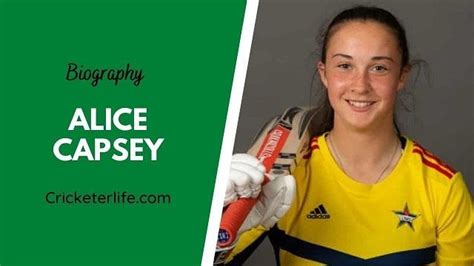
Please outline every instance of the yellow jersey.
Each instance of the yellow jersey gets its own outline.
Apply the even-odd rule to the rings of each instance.
[[[435,262],[439,265],[474,265],[474,232],[473,227],[474,215],[472,199],[460,173],[451,168],[421,146],[408,138],[401,137],[403,152],[401,157],[392,172],[377,184],[369,185],[355,181],[346,175],[338,166],[329,150],[324,136],[312,138],[310,154],[298,164],[293,174],[297,185],[297,192],[292,206],[285,216],[271,229],[267,231],[261,227],[255,228],[242,234],[236,247],[228,259],[230,265],[240,265],[257,245],[268,235],[275,251],[277,265],[421,265]]]

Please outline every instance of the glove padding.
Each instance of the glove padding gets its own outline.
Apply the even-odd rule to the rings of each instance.
[[[289,209],[296,193],[296,186],[294,177],[290,175],[277,177],[272,181],[263,186],[261,194],[257,203],[251,211],[238,232],[240,234],[259,225],[263,226],[267,230],[273,227],[286,213]]]
[[[272,181],[263,186],[262,191],[262,183],[264,179],[265,168],[261,162],[255,157],[247,154],[236,154],[232,157],[230,174],[226,192],[224,207],[239,198],[255,198],[260,195],[259,200],[251,211],[239,230],[239,234],[257,226],[260,225],[269,230],[277,221],[283,217],[290,207],[296,192],[296,186],[294,177],[290,175],[277,177]]]
[[[265,167],[256,157],[246,154],[236,154],[232,156],[231,164],[231,168],[229,176],[229,181],[227,185],[224,206],[226,206],[230,203],[235,201],[239,198],[257,198],[261,190],[261,185],[264,179]]]

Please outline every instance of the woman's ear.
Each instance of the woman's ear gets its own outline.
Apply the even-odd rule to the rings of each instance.
[[[409,75],[411,70],[411,66],[412,65],[408,64],[402,68],[400,76],[399,83],[397,89],[397,91],[401,91],[405,86],[409,78]]]
[[[320,79],[326,89],[328,87],[327,84],[326,72],[325,65],[322,61],[319,61],[317,64],[318,74],[319,72]]]

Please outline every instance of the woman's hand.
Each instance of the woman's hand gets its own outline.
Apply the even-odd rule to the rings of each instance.
[[[257,203],[247,217],[244,223],[239,230],[239,234],[261,224],[266,229],[270,229],[277,221],[283,217],[290,207],[296,192],[296,187],[294,177],[290,175],[277,177],[272,181],[262,187],[265,173],[265,168],[261,162],[253,156],[246,154],[235,154],[232,159],[229,180],[226,191],[224,206],[228,205],[239,198],[259,198]]]

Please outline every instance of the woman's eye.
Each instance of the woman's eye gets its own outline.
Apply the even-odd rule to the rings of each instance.
[[[372,68],[375,72],[384,72],[388,70],[385,66],[379,65],[377,65]]]
[[[349,64],[345,63],[341,64],[340,64],[336,67],[343,69],[349,69],[351,66]]]

